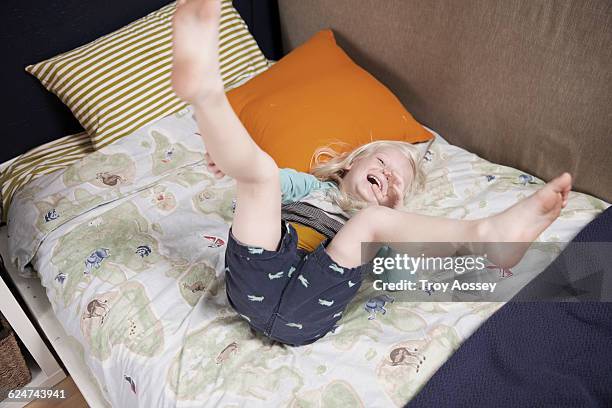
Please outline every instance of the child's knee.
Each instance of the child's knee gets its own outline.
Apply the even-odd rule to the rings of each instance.
[[[388,211],[394,211],[386,207],[374,205],[361,210],[351,217],[347,223],[342,229],[349,233],[340,235],[347,235],[352,238],[358,238],[363,242],[374,241],[376,240],[381,224],[385,224],[384,220],[388,219]]]
[[[272,157],[266,153],[262,152],[263,153],[262,162],[261,177],[267,181],[279,183],[280,182],[279,169],[276,163]]]
[[[242,175],[235,177],[236,181],[239,182],[257,185],[274,185],[272,186],[280,185],[280,179],[279,170],[273,158],[266,153],[262,151],[249,166],[249,170]]]
[[[361,219],[360,222],[367,223],[371,223],[374,221],[378,223],[380,222],[384,222],[393,216],[393,214],[396,210],[383,206],[379,205],[372,205],[360,211],[356,216]]]
[[[361,231],[361,235],[365,237],[364,242],[374,242],[381,241],[383,235],[389,224],[393,219],[393,213],[395,210],[384,206],[374,205],[366,208],[357,213],[351,220],[351,221],[355,220],[356,228]]]
[[[368,207],[359,212],[362,216],[370,220],[376,219],[380,220],[383,219],[387,219],[390,215],[396,211],[388,207],[379,205],[372,205]]]

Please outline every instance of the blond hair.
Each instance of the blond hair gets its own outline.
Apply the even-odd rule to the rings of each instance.
[[[413,177],[411,182],[406,189],[404,200],[414,193],[422,189],[425,178],[421,163],[422,158],[417,147],[411,143],[399,141],[380,140],[371,142],[349,151],[341,152],[332,146],[344,146],[346,151],[346,143],[336,143],[318,148],[312,156],[310,168],[310,172],[321,181],[334,181],[339,187],[344,176],[348,172],[347,168],[358,159],[368,156],[386,147],[397,149],[407,157]],[[349,214],[353,213],[370,205],[370,204],[337,189],[328,190],[328,195],[336,205]]]

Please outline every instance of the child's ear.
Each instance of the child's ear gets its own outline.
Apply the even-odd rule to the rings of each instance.
[[[341,171],[340,169],[339,176],[342,180],[348,172],[352,166],[350,165],[346,165]]]
[[[347,163],[344,167],[345,172],[346,171],[349,171],[352,167],[354,163],[354,160],[351,160],[351,161]],[[345,155],[347,155],[346,153]]]

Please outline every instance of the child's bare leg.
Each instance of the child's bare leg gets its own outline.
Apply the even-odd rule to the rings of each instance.
[[[519,262],[531,242],[559,216],[561,209],[567,204],[567,197],[571,188],[571,176],[565,173],[550,182],[536,193],[497,215],[479,220],[457,220],[413,214],[378,206],[366,208],[349,220],[327,247],[327,251],[334,261],[346,267],[354,267],[361,264],[361,242],[414,242],[483,243],[480,247],[474,249],[482,253],[494,254],[499,259],[490,259],[500,266],[510,267]],[[507,246],[508,250],[500,255],[496,242],[514,242],[518,244]],[[430,255],[435,256],[453,255],[452,253]],[[375,254],[370,252],[367,259]]]
[[[234,235],[240,242],[276,251],[280,238],[280,190],[278,169],[273,159],[258,147],[235,114],[225,95],[218,67],[218,30],[220,14],[220,0],[188,0],[179,2],[173,23],[173,60],[172,83],[174,90],[180,97],[193,105],[198,126],[208,152],[220,170],[237,181],[237,204],[232,229]]]

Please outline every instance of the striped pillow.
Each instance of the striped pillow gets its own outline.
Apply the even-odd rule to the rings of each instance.
[[[28,72],[37,77],[48,90],[54,93],[68,106],[90,136],[95,149],[99,149],[151,122],[178,111],[187,105],[172,92],[170,81],[172,57],[172,18],[176,5],[172,3],[114,32],[78,48],[26,68]],[[223,0],[220,27],[220,65],[223,82],[227,88],[267,69],[267,61],[253,38],[244,22],[229,0]]]
[[[2,199],[0,209],[3,209],[1,218],[2,222],[6,222],[9,206],[15,193],[28,182],[42,175],[50,173],[69,166],[95,150],[88,135],[85,131],[77,134],[66,136],[33,149],[11,161],[0,173],[0,195]]]

